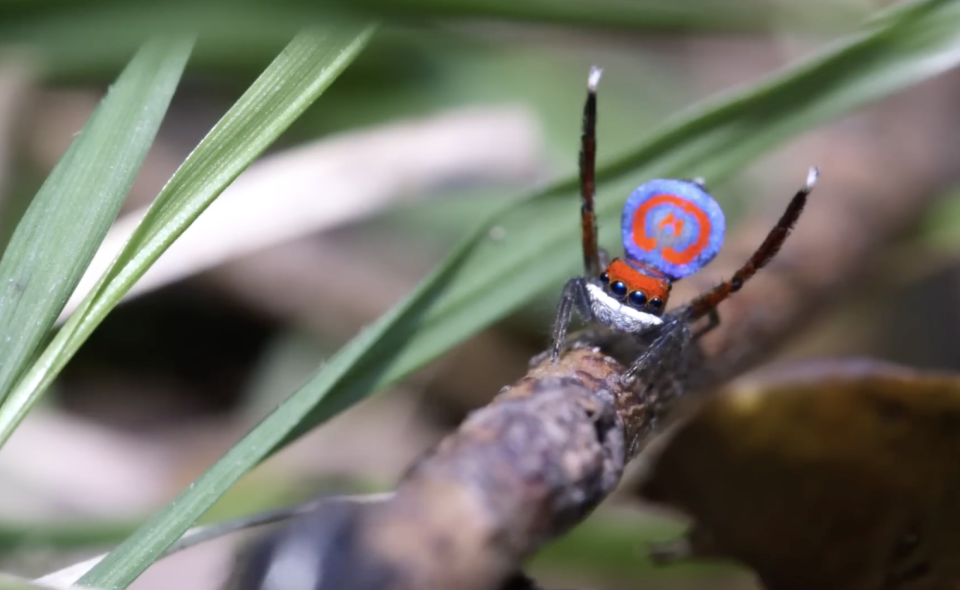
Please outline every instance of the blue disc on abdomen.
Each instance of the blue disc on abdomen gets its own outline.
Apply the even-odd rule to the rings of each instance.
[[[625,204],[622,216],[622,240],[627,257],[657,271],[674,280],[695,273],[713,259],[721,248],[725,232],[725,219],[721,208],[707,192],[691,181],[668,179],[656,179],[643,184],[630,195]]]

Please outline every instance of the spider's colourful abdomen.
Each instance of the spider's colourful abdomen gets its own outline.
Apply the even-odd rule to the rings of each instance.
[[[703,188],[691,181],[667,179],[656,179],[643,184],[633,192],[627,200],[622,215],[622,236],[624,248],[628,258],[661,273],[672,281],[696,272],[712,260],[721,248],[725,231],[725,218],[718,204]]]

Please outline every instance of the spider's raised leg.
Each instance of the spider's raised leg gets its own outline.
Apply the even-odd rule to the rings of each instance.
[[[580,158],[581,223],[582,227],[582,245],[585,277],[596,277],[601,271],[597,232],[597,225],[594,205],[595,181],[596,143],[597,100],[596,94],[602,70],[594,66],[588,75],[587,98],[584,106]]]
[[[760,246],[741,268],[734,273],[730,280],[724,282],[694,299],[684,307],[683,312],[689,320],[696,320],[709,314],[724,300],[739,289],[777,254],[803,210],[808,196],[815,186],[819,173],[818,168],[810,168],[805,185],[795,195],[777,223]]]
[[[557,363],[574,310],[586,321],[594,321],[586,286],[588,278],[597,277],[605,266],[607,255],[598,246],[596,217],[594,205],[595,183],[597,100],[596,93],[602,70],[592,66],[588,77],[587,96],[583,112],[580,159],[581,225],[582,235],[582,246],[585,278],[578,278],[568,281],[562,293],[553,331],[552,360]]]
[[[586,321],[590,322],[595,321],[594,315],[590,304],[589,295],[586,287],[587,283],[585,278],[573,278],[566,283],[562,292],[553,329],[553,342],[551,352],[553,362],[558,362],[574,310]]]

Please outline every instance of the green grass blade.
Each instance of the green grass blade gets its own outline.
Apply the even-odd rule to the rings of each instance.
[[[124,587],[239,478],[283,442],[330,417],[371,392],[406,375],[550,286],[558,286],[579,268],[576,182],[571,178],[537,195],[506,207],[464,241],[412,295],[337,353],[307,384],[292,395],[171,504],[149,522],[81,582],[111,588]],[[645,178],[662,175],[706,175],[712,180],[725,177],[771,147],[810,127],[936,74],[960,62],[960,1],[928,0],[891,11],[871,24],[870,29],[832,48],[815,59],[726,97],[696,108],[651,134],[642,145],[603,169],[598,209],[607,220],[616,216],[625,195]],[[490,225],[504,227],[507,239],[494,241],[487,238]],[[608,243],[616,236],[617,223],[604,223],[603,236]],[[571,124],[577,124],[577,113],[571,113]],[[798,182],[807,171],[799,170]]]
[[[171,179],[113,266],[64,327],[15,393],[18,415],[0,410],[0,438],[8,434],[8,426],[23,417],[19,407],[29,407],[82,342],[130,287],[190,223],[327,88],[361,51],[372,35],[373,27],[340,28],[299,34],[206,137]],[[169,519],[165,527],[148,527],[122,545],[83,579],[83,584],[106,588],[124,588],[193,522],[193,518]]]
[[[322,92],[358,54],[373,32],[369,28],[358,34],[358,27],[347,30],[310,31],[298,35],[211,131],[191,154],[163,189],[115,261],[14,389],[6,403],[0,406],[0,442],[5,441],[39,397],[90,334],[135,282],[230,183],[266,149]]]
[[[866,11],[862,6],[849,2],[808,2],[801,5],[779,5],[751,0],[726,0],[722,2],[694,0],[682,2],[667,0],[597,0],[590,2],[575,0],[529,0],[522,2],[507,0],[460,0],[453,2],[446,0],[360,0],[359,5],[384,11],[384,16],[391,14],[426,17],[503,19],[525,22],[562,24],[580,27],[589,26],[636,31],[683,33],[697,32],[730,33],[758,32],[775,28],[800,27],[816,24],[821,29],[831,26],[833,30],[844,23],[855,23],[854,18],[862,18]]]
[[[0,264],[0,360],[0,401],[6,396],[48,332],[77,284],[118,212],[151,145],[181,76],[193,43],[158,41],[147,45],[138,52],[109,91],[38,192],[16,229]]]

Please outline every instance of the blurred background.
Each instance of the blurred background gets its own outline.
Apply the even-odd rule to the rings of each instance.
[[[600,161],[636,144],[657,123],[715,93],[757,80],[847,35],[888,2],[861,0],[689,0],[680,7],[668,0],[509,1],[367,0],[353,4],[161,3],[0,2],[0,242],[5,242],[30,199],[135,49],[151,33],[197,27],[202,31],[188,70],[108,245],[153,198],[194,146],[306,21],[329,11],[355,11],[381,19],[384,25],[368,49],[260,162],[241,177],[88,341],[0,456],[0,561],[4,572],[35,576],[109,548],[180,491],[352,336],[408,293],[477,221],[504,203],[576,170],[585,75],[592,63],[604,67],[598,130]],[[708,184],[726,211],[731,234],[746,215],[776,215],[813,162],[824,166],[825,176],[872,184],[907,174],[924,206],[870,262],[863,279],[837,295],[775,354],[778,360],[857,353],[924,367],[960,369],[960,200],[950,196],[960,176],[955,138],[960,127],[960,76],[949,73],[825,126],[809,129],[718,185]],[[302,500],[319,493],[360,493],[388,489],[410,461],[526,370],[528,359],[546,346],[560,282],[511,316],[463,343],[398,386],[352,409],[298,442],[246,477],[204,519],[214,521]],[[682,525],[614,498],[579,529],[538,556],[531,571],[546,587],[637,588],[754,588],[750,576],[728,567],[653,568],[646,559],[648,543],[677,535]],[[213,589],[225,576],[237,539],[230,538],[187,551],[154,566],[134,588]],[[599,200],[623,200],[626,194],[601,194]],[[879,193],[877,207],[898,196]]]

